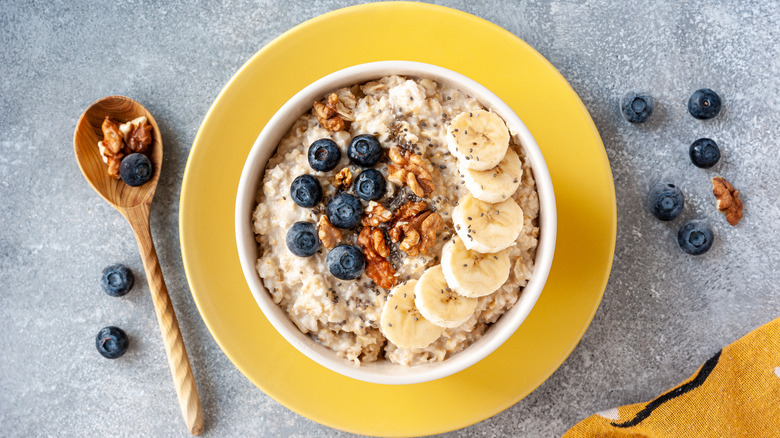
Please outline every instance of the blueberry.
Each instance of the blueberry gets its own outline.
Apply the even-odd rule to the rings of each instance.
[[[295,255],[301,257],[308,257],[316,253],[321,244],[318,236],[318,232],[315,225],[311,223],[301,221],[293,224],[288,230],[286,237],[286,243],[290,251]]]
[[[690,114],[694,117],[701,120],[710,119],[718,115],[721,108],[721,100],[718,94],[710,89],[705,88],[697,90],[693,93],[688,102],[688,109]]]
[[[694,165],[701,168],[709,168],[715,165],[720,160],[720,151],[716,142],[708,138],[700,138],[693,142],[690,147],[689,152],[690,157]]]
[[[683,225],[679,230],[677,239],[680,247],[683,251],[691,255],[699,255],[707,252],[710,248],[714,240],[714,235],[712,230],[707,223],[701,220],[691,220]]]
[[[101,286],[105,293],[111,296],[116,297],[124,296],[126,294],[130,291],[134,284],[134,274],[125,266],[120,264],[116,264],[104,268],[101,275]]]
[[[322,198],[322,189],[318,179],[311,175],[306,174],[296,177],[291,185],[290,194],[294,202],[300,206],[305,207],[314,207]]]
[[[358,135],[352,139],[347,149],[347,156],[352,162],[362,167],[370,167],[376,164],[382,157],[382,149],[378,140],[371,135],[363,134],[365,135]]]
[[[331,273],[336,277],[343,280],[353,280],[359,278],[363,272],[365,265],[365,259],[360,249],[351,245],[339,245],[329,252],[326,258],[326,263]]]
[[[100,330],[96,337],[96,347],[99,353],[106,358],[113,359],[121,357],[127,350],[129,343],[128,337],[124,331],[114,326],[108,326]]]
[[[359,199],[352,195],[343,192],[334,196],[328,203],[326,207],[326,216],[333,226],[340,228],[351,228],[356,226],[360,221],[363,211],[363,207]]]
[[[672,184],[664,183],[657,183],[651,189],[648,196],[648,205],[651,212],[658,219],[664,221],[670,221],[676,218],[682,211],[684,204],[684,197],[679,188]]]
[[[651,116],[654,110],[654,100],[650,95],[633,92],[629,92],[621,99],[621,109],[624,117],[631,123],[643,123]]]
[[[324,138],[315,141],[310,146],[308,152],[308,160],[311,167],[316,170],[326,172],[335,168],[341,158],[341,152],[336,143],[332,139]]]
[[[129,186],[136,187],[142,185],[151,179],[153,170],[151,163],[147,156],[141,153],[132,153],[121,160],[120,169],[120,178]]]
[[[354,184],[356,194],[362,199],[367,200],[377,200],[384,196],[386,189],[386,183],[382,173],[374,169],[365,169],[356,178]]]

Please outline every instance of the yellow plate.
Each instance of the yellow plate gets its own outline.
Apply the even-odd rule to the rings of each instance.
[[[196,305],[214,338],[234,364],[259,388],[289,409],[322,424],[354,433],[391,436],[434,434],[464,427],[492,416],[519,401],[549,377],[566,358],[583,335],[601,299],[610,272],[616,236],[616,218],[614,188],[609,163],[597,131],[585,107],[563,77],[536,51],[502,28],[474,16],[449,8],[417,3],[378,3],[347,8],[320,16],[295,27],[265,46],[236,73],[212,105],[195,139],[185,171],[180,204],[180,235],[184,265]],[[379,60],[409,60],[435,64],[460,72],[492,90],[517,112],[536,139],[550,168],[558,210],[558,236],[554,262],[545,288],[532,312],[514,335],[490,356],[464,371],[438,381],[404,386],[370,384],[344,377],[313,362],[287,343],[266,320],[249,291],[239,265],[234,232],[234,203],[239,178],[247,154],[266,121],[290,97],[316,79],[347,66]]]

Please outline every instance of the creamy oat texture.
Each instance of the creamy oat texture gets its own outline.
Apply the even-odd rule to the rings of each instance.
[[[340,101],[355,114],[346,131],[331,132],[321,127],[311,112],[302,115],[283,138],[268,163],[253,215],[253,224],[261,254],[255,267],[276,304],[281,306],[300,330],[343,357],[358,363],[385,360],[407,366],[443,360],[467,347],[481,336],[506,311],[514,305],[533,270],[539,230],[537,224],[539,205],[533,173],[513,133],[510,146],[520,155],[524,169],[521,185],[513,196],[524,212],[524,227],[509,255],[512,267],[508,281],[496,292],[481,298],[473,316],[459,327],[447,329],[439,339],[425,348],[415,349],[400,348],[387,341],[379,329],[379,319],[388,291],[376,285],[365,275],[354,281],[342,281],[331,275],[325,262],[328,249],[324,248],[309,258],[296,257],[287,249],[285,238],[288,228],[298,221],[316,222],[324,210],[325,202],[337,192],[330,181],[343,167],[349,167],[355,176],[362,170],[349,162],[345,153],[350,139],[358,134],[372,134],[379,139],[385,151],[385,158],[375,167],[387,176],[387,149],[400,144],[422,154],[434,166],[434,190],[428,202],[444,219],[445,227],[429,254],[409,258],[402,252],[391,259],[400,281],[419,278],[425,269],[439,263],[442,247],[453,234],[451,213],[459,198],[467,194],[457,170],[456,159],[448,152],[445,139],[447,122],[458,113],[483,108],[475,99],[456,89],[440,85],[430,79],[409,79],[398,76],[389,76],[363,85],[336,90]],[[332,172],[316,172],[308,165],[307,152],[310,144],[319,138],[332,138],[342,150],[342,160]],[[313,209],[300,207],[291,200],[289,193],[292,180],[303,173],[318,177],[323,189],[323,202]],[[380,202],[386,205],[405,190],[389,182],[387,194]],[[344,229],[342,243],[355,244],[357,234]]]

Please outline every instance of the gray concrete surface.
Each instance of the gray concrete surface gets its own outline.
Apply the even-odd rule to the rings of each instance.
[[[185,162],[197,128],[214,98],[233,73],[258,49],[291,26],[354,1],[107,2],[52,1],[0,2],[0,436],[185,436],[137,248],[127,225],[82,179],[72,152],[72,133],[78,115],[95,98],[114,93],[130,95],[145,103],[159,121],[166,147],[164,170],[152,212],[154,237],[197,378],[208,427],[206,436],[349,436],[292,413],[254,387],[221,352],[204,325],[189,294],[178,244],[177,206]],[[646,400],[688,376],[718,349],[780,314],[780,198],[778,146],[780,135],[780,58],[776,47],[780,34],[780,3],[759,1],[593,1],[511,2],[490,1],[446,3],[499,24],[531,44],[552,62],[579,93],[601,132],[614,174],[618,212],[617,246],[612,274],[601,305],[585,337],[561,368],[535,392],[503,413],[447,437],[506,436],[555,437],[594,411]],[[669,224],[658,222],[642,210],[648,184],[661,178],[678,183],[687,196],[684,217]],[[696,258],[680,253],[673,238],[678,227],[691,217],[705,217],[714,227],[718,240],[709,254]],[[742,191],[746,206],[744,222],[732,229],[714,209],[708,178],[723,174]],[[617,111],[618,96],[632,89],[645,89],[657,98],[658,112],[646,126],[630,126]],[[101,268],[113,262],[126,262],[141,278],[135,290],[122,300],[102,294],[97,281]],[[111,323],[125,328],[132,337],[132,348],[122,360],[108,362],[95,352],[93,340],[98,329]],[[709,122],[696,121],[684,109],[689,94],[701,86],[717,90],[726,101],[722,115]],[[693,168],[686,155],[689,143],[702,135],[716,139],[725,155],[714,170]]]

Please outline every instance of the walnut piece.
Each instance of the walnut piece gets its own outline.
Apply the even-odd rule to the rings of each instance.
[[[388,233],[393,242],[400,242],[399,249],[405,252],[412,257],[422,254],[426,254],[434,246],[437,234],[443,227],[443,219],[439,214],[427,210],[427,203],[423,202],[415,202],[411,201],[401,206],[396,212],[392,226]]]
[[[420,236],[418,231],[412,229],[405,233],[404,237],[400,244],[399,249],[408,253],[412,251],[416,252],[415,246],[417,246],[420,241]],[[414,256],[419,254],[409,254],[410,256]]]
[[[385,209],[382,205],[374,201],[370,201],[364,213],[361,223],[364,227],[377,227],[381,223],[389,221],[393,218],[393,214],[389,210]]]
[[[342,237],[341,231],[333,226],[329,221],[325,215],[321,215],[318,221],[317,227],[318,231],[318,236],[323,244],[328,249],[333,249],[341,241]]]
[[[350,169],[345,167],[341,171],[336,174],[331,182],[334,187],[345,190],[351,185],[353,177]]]
[[[385,241],[384,234],[381,229],[377,228],[372,228],[371,235],[371,240],[374,251],[382,257],[387,257],[390,255],[390,251]]]
[[[152,127],[144,120],[143,122],[136,124],[132,124],[131,126],[126,140],[127,146],[133,153],[146,153],[147,150],[152,141],[151,132]]]
[[[123,136],[119,129],[118,125],[107,116],[106,117],[101,126],[104,137],[102,141],[103,145],[111,155],[117,154],[121,151],[123,144]]]
[[[116,180],[120,178],[119,170],[121,161],[124,156],[122,152],[123,144],[123,137],[118,125],[106,115],[101,127],[104,137],[102,141],[98,142],[98,147],[103,160],[108,166],[108,175]]]
[[[123,155],[119,152],[118,154],[107,157],[108,168],[107,172],[109,176],[115,179],[120,179],[120,166]]]
[[[366,226],[361,231],[357,239],[357,243],[361,247],[366,260],[366,265],[365,274],[370,278],[378,285],[386,289],[391,289],[397,283],[396,272],[392,266],[386,258],[389,254],[389,249],[387,246],[381,229]]]
[[[339,114],[339,101],[337,93],[331,93],[326,99],[325,103],[317,101],[313,102],[313,112],[319,123],[326,129],[332,132],[337,132],[345,129],[345,123],[343,118]]]
[[[419,249],[421,253],[425,254],[434,246],[438,232],[442,230],[444,223],[442,217],[437,213],[431,213],[422,223],[420,228],[422,236],[422,240]]]
[[[736,226],[740,221],[742,217],[743,204],[740,198],[739,193],[728,181],[721,177],[715,177],[712,179],[713,189],[713,193],[716,199],[716,206],[726,217],[727,222],[732,226]]]
[[[408,150],[403,151],[396,147],[392,147],[389,152],[389,157],[394,164],[388,165],[388,180],[401,186],[406,185],[410,188],[415,195],[419,197],[425,197],[431,194],[434,188],[430,164],[419,155],[415,154]]]
[[[388,167],[388,179],[389,181],[402,186],[406,183],[407,177],[408,172],[402,167],[391,164]]]

